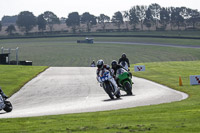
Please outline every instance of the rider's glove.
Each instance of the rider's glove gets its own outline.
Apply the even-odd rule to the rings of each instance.
[[[9,98],[10,97],[4,96],[5,100]]]
[[[102,81],[100,79],[100,77],[97,77],[97,80],[100,84]]]
[[[114,74],[114,70],[112,69],[110,69],[111,76],[115,75]]]

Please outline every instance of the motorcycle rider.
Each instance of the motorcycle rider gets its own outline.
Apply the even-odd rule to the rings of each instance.
[[[118,69],[123,68],[124,70],[124,67],[119,64],[118,64],[116,60],[113,60],[111,64],[112,68],[114,71],[114,75],[117,85],[121,87],[119,84],[118,80],[120,79],[116,78],[116,73]],[[132,73],[128,72],[130,77],[132,78]],[[125,70],[126,70],[126,69],[125,68]]]
[[[3,98],[6,99],[8,98],[3,92],[0,86],[0,110],[6,107],[5,106],[5,105],[3,101]]]
[[[94,60],[93,60],[90,66],[92,67],[96,67],[95,62]]]
[[[0,86],[0,94],[3,98],[8,99],[8,98],[2,90]]]
[[[129,68],[130,66],[129,59],[127,57],[125,53],[124,52],[118,62],[118,64],[119,64],[124,61],[127,62]]]
[[[118,64],[116,60],[113,60],[111,64],[112,68],[114,71],[114,75],[116,75],[116,73],[119,68],[123,68],[123,66],[122,66],[119,64]]]
[[[112,70],[109,65],[103,63],[105,62],[101,59],[97,61],[97,68],[98,68],[96,72],[97,76],[97,79],[100,84],[101,82],[101,81],[99,77],[99,73],[103,70],[105,70],[105,69],[110,71],[111,75],[113,76],[114,72]],[[119,89],[116,82],[113,77],[111,79],[108,80],[113,84],[115,90],[114,94],[116,94],[119,90]]]
[[[119,64],[118,64],[116,60],[113,60],[111,64],[112,68],[114,71],[114,77],[118,86],[121,87],[119,83],[119,79],[117,78],[116,77],[116,73],[119,68],[124,68]]]

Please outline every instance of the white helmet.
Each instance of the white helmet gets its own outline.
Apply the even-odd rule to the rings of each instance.
[[[101,59],[97,61],[97,67],[99,68],[103,68],[104,64],[104,61]]]

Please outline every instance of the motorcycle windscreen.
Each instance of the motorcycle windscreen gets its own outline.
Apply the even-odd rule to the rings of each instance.
[[[117,77],[125,72],[125,70],[121,68],[120,68],[116,71],[116,75]]]

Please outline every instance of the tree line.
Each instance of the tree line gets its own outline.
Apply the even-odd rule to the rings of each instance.
[[[16,19],[16,24],[19,28],[21,30],[27,33],[31,31],[33,27],[38,26],[38,30],[41,32],[45,31],[48,25],[50,31],[53,31],[53,26],[56,24],[60,24],[63,20],[69,28],[71,27],[73,34],[77,32],[81,23],[86,25],[85,31],[90,32],[93,25],[100,24],[101,26],[101,31],[106,31],[106,27],[108,23],[113,23],[117,28],[120,32],[122,25],[126,25],[126,31],[133,30],[138,30],[137,25],[141,25],[140,26],[139,30],[144,30],[144,26],[148,28],[149,31],[152,26],[156,27],[156,30],[166,30],[168,24],[173,31],[173,27],[177,27],[178,31],[181,27],[196,29],[196,25],[200,23],[200,11],[184,7],[162,7],[158,4],[155,3],[148,6],[139,5],[131,7],[128,11],[119,11],[115,12],[112,18],[104,14],[100,14],[99,16],[95,16],[87,12],[80,15],[78,12],[69,13],[67,18],[63,18],[59,19],[56,14],[50,11],[45,12],[36,17],[33,13],[28,11],[24,11],[20,12]],[[10,35],[16,30],[14,25],[9,25],[6,30]],[[2,29],[2,25],[0,21],[0,30]],[[131,24],[131,28],[129,27]]]

